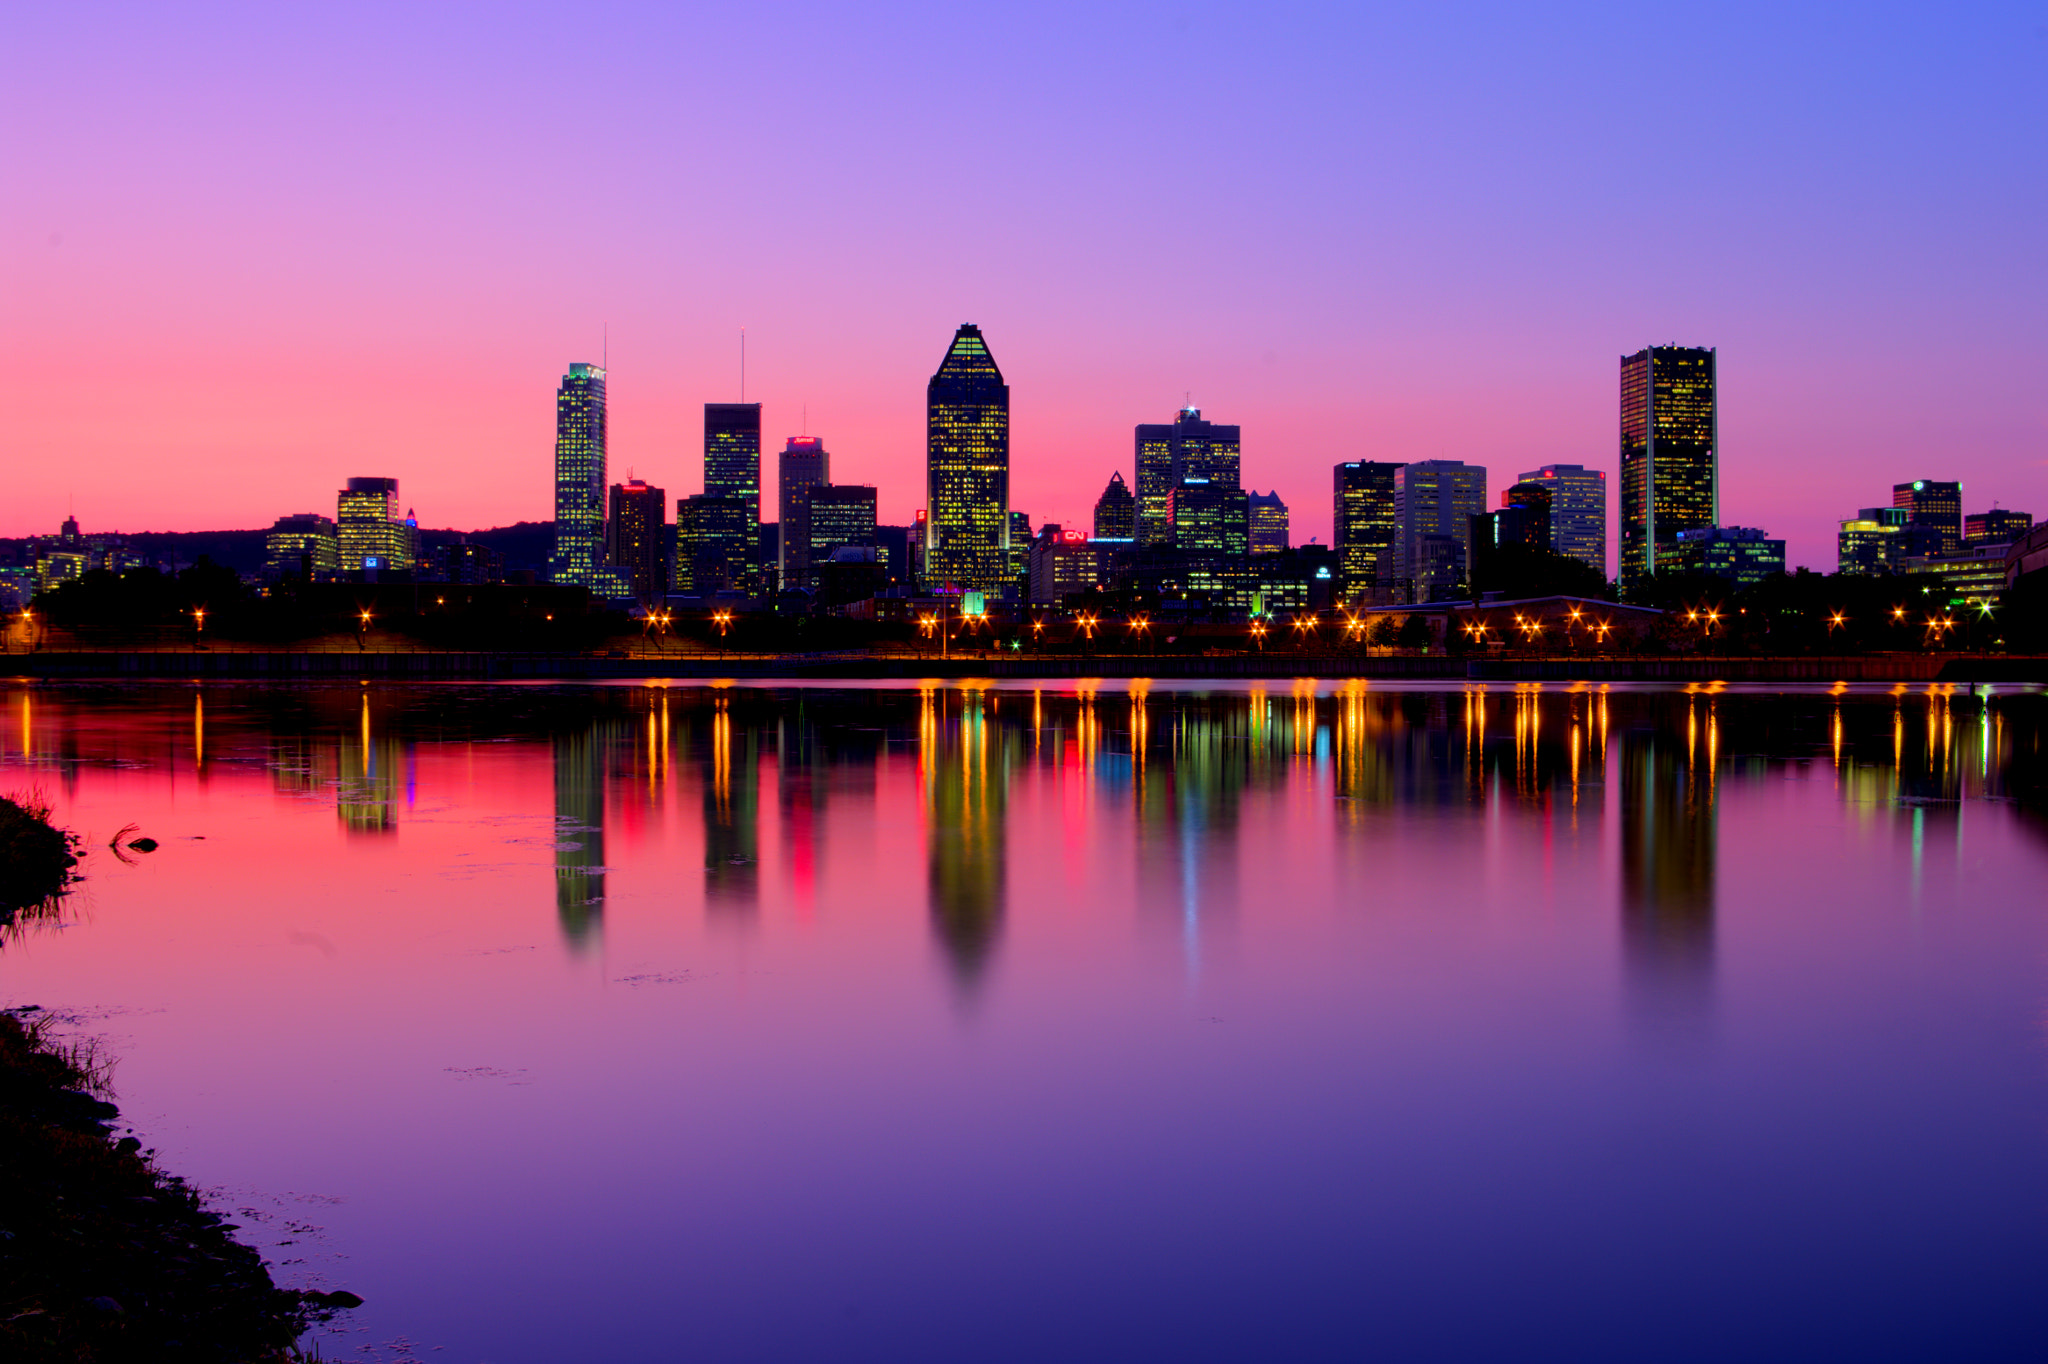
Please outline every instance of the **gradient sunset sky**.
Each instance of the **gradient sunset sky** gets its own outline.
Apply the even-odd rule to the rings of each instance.
[[[748,330],[747,398],[764,402],[764,467],[804,422],[832,450],[836,480],[879,484],[883,519],[901,522],[922,502],[924,386],[959,322],[980,323],[1012,389],[1012,503],[1039,521],[1082,523],[1112,469],[1131,477],[1132,425],[1167,420],[1184,399],[1244,429],[1244,483],[1289,501],[1297,542],[1330,535],[1330,465],[1341,459],[1459,458],[1488,466],[1491,491],[1553,459],[1616,469],[1618,356],[1651,343],[1720,347],[1724,520],[1786,536],[1793,561],[1832,570],[1834,523],[1910,477],[1962,478],[1967,508],[2048,506],[2048,4],[1967,5],[634,5],[24,5],[0,54],[0,346],[7,419],[0,535],[52,532],[70,505],[88,530],[261,527],[285,512],[326,512],[346,476],[393,475],[424,526],[475,528],[550,515],[553,389],[566,364],[611,352],[611,462],[683,496],[702,487],[701,403],[738,398],[737,333]]]

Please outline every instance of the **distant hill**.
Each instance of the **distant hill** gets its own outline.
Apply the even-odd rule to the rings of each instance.
[[[441,529],[420,529],[422,551],[430,551],[438,546],[465,541],[486,546],[503,554],[507,571],[523,569],[543,570],[553,550],[554,522],[520,522],[512,525],[467,532]]]
[[[132,548],[153,561],[174,558],[178,565],[187,567],[203,555],[218,565],[249,575],[261,569],[266,557],[266,529],[187,532],[127,532],[124,537]],[[421,529],[420,534],[423,550],[464,540],[488,546],[503,555],[507,570],[544,568],[553,548],[553,522],[528,522],[468,532],[445,529]],[[26,541],[18,538],[0,541],[0,564],[22,563]]]

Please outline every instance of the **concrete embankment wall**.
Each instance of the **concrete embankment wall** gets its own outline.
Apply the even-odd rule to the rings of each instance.
[[[275,652],[219,651],[37,653],[0,656],[0,676],[64,679],[380,680],[393,681],[679,678],[843,678],[848,679],[1145,677],[1167,679],[1279,679],[1305,676],[1457,681],[1652,682],[1777,682],[1811,684],[1842,682],[2048,682],[2048,657],[1910,654],[1812,658],[1630,657],[1578,659],[1494,657],[1485,659],[1282,654],[1217,657],[1117,655],[1086,657],[1024,656],[950,658],[848,654],[753,655],[610,658],[584,655],[430,652]]]

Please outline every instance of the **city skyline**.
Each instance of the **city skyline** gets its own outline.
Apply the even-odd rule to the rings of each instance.
[[[1459,459],[1505,475],[1558,461],[1614,469],[1611,356],[1650,342],[1704,340],[1722,354],[1725,513],[1788,538],[1794,562],[1827,568],[1840,518],[1883,497],[1839,492],[1862,469],[1960,480],[1975,498],[2038,507],[2048,450],[2038,315],[2048,272],[2031,240],[2048,182],[2032,115],[2048,77],[2032,12],[1993,4],[1960,20],[1886,11],[1848,30],[1823,16],[1653,15],[1280,11],[1260,21],[1201,5],[1162,25],[1133,13],[1051,16],[1021,32],[998,14],[942,25],[718,13],[698,19],[610,5],[566,55],[538,24],[411,24],[399,47],[376,14],[243,22],[140,11],[116,25],[45,7],[14,35],[20,68],[0,99],[38,137],[16,149],[1,256],[11,479],[0,534],[45,533],[74,509],[93,526],[179,530],[264,526],[280,512],[325,508],[339,479],[362,470],[398,476],[428,524],[478,528],[546,517],[547,385],[569,360],[610,361],[613,461],[689,493],[706,401],[764,402],[767,440],[820,432],[900,524],[916,509],[931,336],[969,316],[991,329],[1016,391],[1011,505],[1072,525],[1128,450],[1129,428],[1188,401],[1244,426],[1264,486],[1296,508],[1295,541],[1332,539],[1322,487],[1339,460]],[[1649,99],[1720,111],[1697,127],[1683,190],[1642,185],[1662,136],[1617,114]],[[817,60],[875,96],[827,120],[761,102],[795,60]],[[924,167],[1006,147],[1005,209],[958,233],[956,193]],[[1210,107],[1172,98],[1171,72],[1228,69],[1244,97]],[[986,71],[979,117],[934,128],[958,70]],[[1155,205],[1184,192],[1194,147],[1218,206],[1162,222]],[[664,74],[707,43],[732,59],[681,87]],[[762,212],[689,213],[709,184]],[[572,161],[587,192],[565,194],[540,171]],[[811,212],[773,209],[789,198],[834,205],[830,234]],[[253,105],[219,93],[254,79]]]

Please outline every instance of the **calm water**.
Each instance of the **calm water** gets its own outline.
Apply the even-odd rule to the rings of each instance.
[[[40,787],[97,844],[68,926],[34,931],[0,949],[0,997],[62,1009],[118,1045],[123,1112],[171,1167],[212,1188],[289,1282],[350,1287],[369,1300],[328,1357],[478,1361],[1211,1359],[2040,1360],[2048,1339],[2047,822],[2010,794],[2039,776],[2039,698],[1877,690],[1846,695],[1335,686],[1187,687],[1088,687],[0,689],[0,788]],[[126,866],[102,846],[128,823],[164,844]]]

